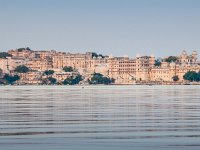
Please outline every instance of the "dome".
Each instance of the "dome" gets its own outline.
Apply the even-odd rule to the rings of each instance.
[[[192,54],[193,55],[197,55],[197,51],[193,51]]]
[[[184,49],[182,52],[182,55],[187,55],[187,53]]]

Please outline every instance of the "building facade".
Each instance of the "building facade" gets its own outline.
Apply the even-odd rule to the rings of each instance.
[[[24,65],[28,67],[34,73],[26,75],[27,76],[22,78],[32,81],[37,80],[39,75],[39,74],[35,72],[43,72],[46,70],[54,70],[58,73],[53,76],[61,81],[68,77],[70,73],[64,73],[62,69],[66,66],[71,67],[82,75],[86,80],[90,78],[92,73],[100,73],[107,77],[115,79],[115,84],[132,84],[143,81],[148,82],[154,81],[155,82],[172,82],[174,76],[178,76],[180,82],[184,82],[183,75],[189,71],[193,71],[200,72],[200,64],[198,61],[198,55],[196,51],[193,51],[191,55],[188,55],[186,51],[184,51],[178,56],[176,56],[176,60],[173,62],[167,62],[165,57],[163,58],[160,66],[155,66],[155,55],[147,56],[142,56],[138,55],[134,58],[130,58],[127,56],[122,57],[104,56],[95,56],[90,52],[83,54],[78,53],[74,54],[70,53],[59,52],[51,50],[52,51],[33,51],[29,49],[18,49],[16,50],[10,50],[7,52],[13,56],[5,59],[1,58],[0,61],[0,67],[4,73],[12,73],[16,67],[20,65]]]

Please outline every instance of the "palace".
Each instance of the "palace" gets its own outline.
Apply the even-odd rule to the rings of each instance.
[[[174,61],[167,61],[167,57],[160,59],[160,65],[155,65],[156,59],[154,55],[148,56],[142,56],[138,55],[134,58],[130,58],[127,56],[121,57],[105,56],[90,52],[83,54],[76,53],[76,54],[62,52],[52,51],[34,51],[27,48],[23,49],[9,50],[8,53],[13,56],[4,58],[0,58],[0,67],[4,73],[12,74],[15,68],[20,65],[24,65],[31,69],[32,71],[28,73],[21,75],[21,82],[25,82],[29,84],[36,84],[41,82],[42,74],[45,70],[54,70],[55,72],[54,77],[60,82],[70,76],[70,74],[63,71],[64,66],[69,66],[78,72],[83,76],[85,81],[91,78],[91,74],[96,73],[100,73],[107,77],[115,79],[115,84],[133,84],[137,82],[172,82],[174,76],[178,76],[180,82],[184,82],[183,76],[186,72],[191,71],[200,72],[200,62],[198,62],[198,55],[196,51],[193,51],[191,55],[188,55],[185,50],[179,55],[181,56],[176,56]]]

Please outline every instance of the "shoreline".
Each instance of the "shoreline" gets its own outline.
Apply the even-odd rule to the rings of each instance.
[[[68,87],[73,86],[81,87],[92,86],[189,86],[193,85],[191,86],[196,86],[200,85],[200,83],[191,83],[187,84],[107,84],[109,85],[102,84],[98,84],[94,85],[96,84],[88,85],[84,84],[86,85],[58,85],[54,84],[50,85],[43,85],[37,84],[39,85],[35,84],[29,84],[13,85],[0,85],[0,87],[7,86],[15,86],[13,87],[18,86],[42,86],[40,87],[45,86],[64,86]]]

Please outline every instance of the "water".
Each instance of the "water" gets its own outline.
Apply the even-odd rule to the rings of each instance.
[[[79,86],[8,86],[0,87],[0,150],[33,150],[37,149],[48,150],[131,150],[133,149],[138,150],[200,150],[200,86],[87,86],[83,87]]]

